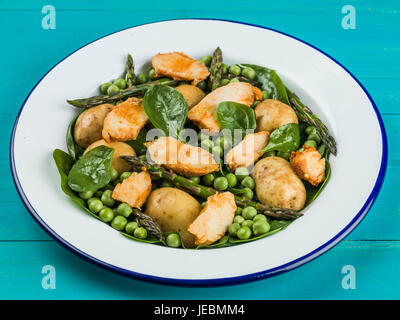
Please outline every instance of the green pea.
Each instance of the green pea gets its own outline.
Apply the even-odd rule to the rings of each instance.
[[[228,182],[229,187],[234,187],[237,183],[237,178],[234,174],[230,173],[229,172],[226,176],[226,178]]]
[[[231,65],[229,68],[229,72],[235,75],[240,75],[241,71],[241,68],[237,65]]]
[[[217,145],[212,148],[212,153],[216,159],[220,159],[223,154],[223,148],[222,150],[221,146]]]
[[[102,201],[104,205],[111,207],[114,206],[115,202],[115,201],[112,197],[112,192],[111,190],[107,190],[105,191],[104,191],[101,197],[101,201]]]
[[[253,219],[254,222],[259,221],[263,221],[267,222],[267,219],[265,215],[261,214],[257,214]]]
[[[251,80],[253,80],[255,78],[256,74],[255,70],[249,67],[247,67],[243,69],[241,73],[242,73],[243,76]]]
[[[227,189],[228,187],[228,180],[224,177],[219,177],[214,180],[214,188],[220,191],[223,191]]]
[[[315,133],[316,133],[316,127],[314,126],[309,126],[305,129],[305,133],[308,135]]]
[[[229,69],[228,65],[223,63],[222,66],[222,74],[225,75],[228,73]]]
[[[103,203],[99,199],[95,199],[95,200],[90,201],[89,206],[89,210],[93,212],[94,213],[98,213],[103,207]]]
[[[210,186],[213,185],[214,179],[215,181],[215,176],[212,174],[210,173],[203,176],[203,182],[206,186]]]
[[[269,222],[259,220],[259,221],[254,222],[253,227],[252,225],[253,232],[256,236],[261,235],[267,233],[270,229],[270,225],[267,223]]]
[[[241,185],[244,187],[246,187],[252,189],[255,187],[255,183],[252,177],[248,176],[247,176],[241,181]]]
[[[235,236],[237,235],[237,231],[240,229],[241,225],[238,223],[235,223],[231,224],[228,228],[228,232],[231,236]]]
[[[122,216],[126,217],[126,218],[130,216],[133,210],[132,209],[128,204],[124,203],[120,203],[117,208],[117,214]]]
[[[125,227],[127,223],[127,219],[125,217],[118,215],[119,216],[115,216],[111,223],[111,226],[115,229],[120,231],[124,230]]]
[[[203,90],[205,90],[207,85],[206,86],[206,82],[204,80],[200,82],[197,84],[197,87]]]
[[[254,195],[253,191],[249,188],[247,187],[243,189],[243,197],[247,198],[248,199],[252,199]]]
[[[224,86],[230,83],[230,80],[226,78],[223,78],[221,81],[221,86]]]
[[[242,215],[242,213],[243,209],[241,207],[237,207],[235,214],[236,215]]]
[[[87,203],[89,207],[90,203],[96,200],[100,200],[99,201],[101,200],[97,197],[93,197],[89,199],[88,198]]]
[[[201,60],[204,64],[204,65],[209,66],[210,66],[212,59],[212,57],[208,55],[208,56],[203,57]]]
[[[309,135],[307,139],[308,140],[314,140],[318,145],[321,141],[321,138],[317,135],[319,134],[313,133]]]
[[[277,156],[278,156],[287,160],[291,159],[290,158],[291,153],[290,152],[286,152],[278,151]]]
[[[251,229],[249,227],[243,226],[237,231],[237,237],[242,240],[246,240],[250,238],[251,236]]]
[[[118,78],[114,80],[113,83],[115,85],[120,89],[125,89],[127,85],[127,84],[125,80],[121,78]]]
[[[107,94],[108,89],[112,84],[108,82],[109,83],[105,83],[100,86],[100,89],[101,93],[106,94]]]
[[[253,224],[253,221],[252,220],[248,220],[248,219],[244,221],[241,225],[243,227],[247,227],[251,229]]]
[[[263,154],[265,155],[262,156],[266,157],[269,157],[277,155],[275,154],[277,153],[273,150],[274,151],[270,151]]]
[[[269,97],[269,92],[264,90],[262,92],[262,100],[268,99]]]
[[[227,149],[230,145],[229,141],[227,139],[226,140],[224,136],[221,136],[216,139],[215,144],[220,146],[224,149]]]
[[[142,239],[146,239],[147,237],[147,233],[146,229],[143,228],[143,227],[139,227],[134,230],[134,236],[137,238]]]
[[[110,171],[111,181],[115,181],[118,177],[118,171],[114,168],[110,168]]]
[[[115,94],[119,93],[120,89],[119,87],[113,84],[109,86],[107,90],[107,94],[111,96],[111,95],[115,95]]]
[[[315,148],[317,147],[317,143],[313,140],[308,140],[304,142],[304,145],[309,147],[313,147]]]
[[[114,213],[112,209],[105,207],[101,209],[99,213],[99,217],[100,217],[102,221],[107,222],[108,222],[112,221],[114,217]]]
[[[326,148],[327,147],[323,144],[319,146],[318,151],[321,155],[322,156],[324,155]]]
[[[242,214],[245,219],[252,220],[257,214],[257,210],[253,207],[249,206],[244,208]]]
[[[197,184],[201,183],[200,182],[200,177],[191,177],[190,180]]]
[[[142,84],[147,82],[148,80],[148,78],[146,74],[144,73],[142,73],[138,75],[136,79],[138,82]]]
[[[243,180],[246,176],[249,176],[249,172],[247,168],[245,167],[240,167],[235,170],[235,174],[236,176],[239,181]]]
[[[123,172],[120,176],[120,180],[122,181],[126,179],[127,178],[129,178],[132,174],[132,172]]]
[[[244,222],[245,219],[243,219],[245,218],[239,215],[237,215],[236,217],[235,215],[233,222],[236,223],[240,224]]]
[[[181,246],[181,240],[179,234],[175,233],[170,233],[172,234],[168,234],[168,236],[166,238],[166,243],[168,247],[170,247],[177,248]]]
[[[239,79],[235,78],[232,78],[229,83],[236,83],[240,82]]]
[[[129,234],[133,234],[136,228],[138,228],[138,226],[137,222],[132,221],[132,222],[127,223],[125,227],[125,231]]]
[[[92,191],[88,191],[84,192],[80,192],[79,194],[80,198],[85,199],[83,200],[87,200],[93,196],[94,192]]]
[[[206,150],[209,151],[214,147],[213,143],[211,139],[205,139],[201,141],[201,147]]]
[[[148,78],[150,79],[154,79],[155,77],[155,72],[154,68],[151,68],[148,72]]]

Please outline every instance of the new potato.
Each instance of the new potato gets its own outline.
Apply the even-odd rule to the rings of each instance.
[[[87,148],[91,144],[96,141],[102,139],[102,132],[104,120],[106,116],[111,110],[113,106],[112,104],[104,104],[94,107],[90,108],[81,113],[77,119],[74,129],[74,139],[77,144],[83,148]]]
[[[282,158],[273,156],[271,157],[267,157],[257,162],[251,175],[255,181],[257,197],[262,203],[277,207],[299,210],[303,208],[306,198],[306,190],[301,180],[297,176],[292,169],[289,162]]]
[[[146,203],[146,208],[145,213],[155,220],[160,226],[163,232],[178,231],[185,246],[186,247],[195,247],[195,238],[187,229],[190,224],[194,221],[199,214],[202,208],[198,201],[187,193],[181,190],[174,188],[166,187],[152,191]]]
[[[283,125],[291,123],[298,123],[298,119],[296,114],[294,110],[288,105],[277,100],[272,99],[268,99],[263,101],[256,106],[255,111],[257,122],[257,131],[267,131],[271,132],[276,129]]]
[[[125,171],[129,171],[133,168],[127,162],[119,157],[123,155],[133,156],[137,156],[134,150],[131,146],[126,143],[122,142],[114,142],[108,143],[102,139],[93,143],[86,148],[84,154],[96,147],[102,145],[106,146],[115,150],[113,156],[111,167],[112,168],[116,169],[119,175]]]
[[[189,110],[194,106],[198,104],[205,96],[205,94],[201,89],[196,86],[192,85],[183,84],[178,86],[175,89],[181,93],[184,97],[187,102]]]

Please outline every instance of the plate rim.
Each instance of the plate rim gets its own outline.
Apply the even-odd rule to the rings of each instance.
[[[382,118],[376,105],[370,94],[356,77],[345,67],[335,59],[323,51],[311,44],[287,33],[272,28],[249,23],[225,19],[203,18],[181,18],[179,19],[172,19],[160,20],[127,27],[102,36],[78,48],[67,55],[46,72],[37,82],[30,91],[24,100],[17,114],[13,127],[10,140],[10,147],[9,151],[10,159],[10,165],[13,181],[18,194],[24,205],[32,217],[42,228],[47,233],[57,242],[77,256],[93,264],[114,272],[140,280],[148,281],[157,283],[184,286],[218,286],[238,284],[268,278],[292,270],[313,260],[326,252],[335,246],[344,238],[353,231],[356,226],[363,220],[375,201],[382,186],[387,169],[388,151],[387,137]],[[307,254],[285,264],[279,266],[254,273],[232,277],[208,279],[185,279],[171,278],[149,275],[133,271],[116,266],[98,259],[84,252],[61,237],[52,229],[46,223],[34,209],[21,186],[15,166],[14,151],[15,134],[18,124],[19,118],[29,98],[38,85],[54,68],[76,52],[89,45],[99,40],[119,32],[146,25],[165,22],[180,21],[217,21],[233,23],[268,30],[293,39],[312,48],[325,56],[341,68],[357,83],[369,100],[375,112],[380,129],[382,141],[382,153],[381,162],[377,178],[373,188],[370,194],[360,210],[348,224],[338,233],[331,239]]]

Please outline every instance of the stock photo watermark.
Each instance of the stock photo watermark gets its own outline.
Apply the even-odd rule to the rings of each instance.
[[[350,5],[345,5],[344,7],[343,5],[341,12],[345,15],[342,19],[341,24],[343,29],[347,30],[348,29],[356,29],[356,10],[354,6]]]
[[[44,276],[42,278],[41,284],[43,289],[47,290],[51,289],[52,290],[56,289],[56,270],[54,266],[50,265],[44,265],[42,268],[41,272]]]
[[[344,290],[352,290],[356,289],[356,270],[354,266],[352,265],[344,265],[342,268],[341,273],[346,275],[342,278],[341,285]]]
[[[41,21],[41,25],[44,30],[52,30],[56,29],[56,10],[54,6],[50,5],[46,5],[42,7],[41,13],[44,14]]]

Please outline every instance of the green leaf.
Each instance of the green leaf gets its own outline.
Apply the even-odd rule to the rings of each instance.
[[[256,74],[255,80],[261,84],[261,88],[269,93],[269,98],[273,99],[278,100],[288,105],[290,105],[285,86],[275,70],[260,66],[251,64],[242,64],[245,66],[253,68],[255,70]]]
[[[144,144],[146,142],[147,128],[145,127],[143,127],[140,131],[136,139],[134,140],[124,141],[128,144],[134,149],[137,155],[141,155],[145,153],[146,153],[147,148],[146,147]]]
[[[229,246],[229,237],[230,236],[226,235],[221,238],[221,239],[214,243],[209,245],[200,245],[195,248],[197,249],[205,249],[218,248],[222,247]]]
[[[167,136],[171,136],[175,138],[179,138],[179,134],[183,128],[188,112],[188,106],[186,100],[180,92],[170,87],[163,85],[155,85],[148,89],[143,98],[143,105],[146,113],[154,127],[163,131]]]
[[[98,146],[87,153],[76,162],[71,169],[68,175],[68,184],[71,189],[78,192],[95,191],[107,185],[111,179],[110,170],[114,149],[103,146]]]
[[[328,160],[329,155],[327,154],[325,157],[325,162],[326,166],[325,173],[325,179],[322,184],[318,186],[314,186],[307,182],[305,182],[306,192],[306,201],[305,205],[303,209],[309,205],[318,197],[329,181],[331,176],[331,168],[330,164]]]
[[[289,153],[298,149],[300,142],[300,132],[299,125],[294,123],[289,123],[291,124],[286,124],[276,129],[270,134],[269,141],[268,145],[262,150],[262,153],[268,152],[274,150]]]
[[[140,242],[148,243],[153,244],[161,243],[161,240],[159,239],[143,239],[137,238],[127,233],[123,232],[120,231],[120,235],[121,234],[127,238]]]
[[[80,114],[77,115],[70,123],[67,130],[66,141],[68,151],[72,158],[76,161],[81,157],[84,151],[84,149],[78,145],[76,143],[73,135],[75,124]]]
[[[235,102],[230,101],[220,102],[217,108],[217,120],[221,129],[222,130],[226,129],[230,130],[234,137],[234,129],[242,129],[242,137],[244,137],[246,133],[246,130],[254,130],[257,124],[254,110],[251,107]]]
[[[76,204],[82,208],[88,213],[96,218],[100,220],[100,218],[88,209],[85,201],[78,196],[76,194],[68,185],[68,175],[75,162],[70,155],[59,149],[55,149],[53,153],[53,158],[55,162],[61,178],[61,188],[65,194],[69,196]]]

